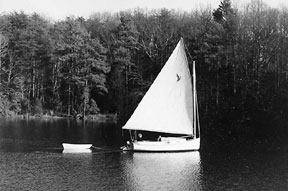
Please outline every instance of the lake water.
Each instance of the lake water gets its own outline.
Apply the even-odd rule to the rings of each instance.
[[[288,190],[288,154],[282,150],[257,152],[219,151],[209,151],[174,153],[142,153],[122,152],[118,150],[121,143],[121,129],[114,124],[107,124],[87,123],[65,120],[14,120],[0,119],[0,190],[86,190],[194,190]],[[95,150],[91,153],[76,154],[70,153],[62,153],[62,142],[81,143],[91,143],[95,146],[103,149]]]

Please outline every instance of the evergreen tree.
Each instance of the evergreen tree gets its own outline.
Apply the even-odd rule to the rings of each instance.
[[[134,23],[129,15],[122,15],[120,19],[121,23],[116,29],[113,34],[115,40],[112,49],[113,55],[113,59],[112,70],[110,76],[110,82],[111,90],[115,94],[111,96],[116,99],[117,106],[117,110],[121,116],[127,116],[126,112],[128,111],[128,106],[129,92],[131,84],[130,80],[134,70],[136,68],[135,65],[134,58],[138,48],[137,49],[138,37],[139,35]]]
[[[99,42],[97,39],[92,39],[86,29],[82,25],[81,21],[69,18],[66,21],[58,24],[58,28],[60,37],[60,41],[58,41],[55,51],[59,56],[56,61],[61,68],[60,70],[61,82],[65,84],[66,89],[64,91],[68,93],[62,95],[62,100],[67,100],[67,115],[72,115],[71,111],[80,112],[78,107],[82,106],[83,115],[85,113],[85,109],[90,95],[90,91],[94,88],[99,93],[107,93],[106,80],[106,73],[110,71],[110,67],[105,60],[105,49]]]

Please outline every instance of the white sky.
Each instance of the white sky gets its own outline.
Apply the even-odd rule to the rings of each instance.
[[[150,10],[151,9],[155,9],[164,8],[188,11],[188,12],[194,9],[199,9],[209,7],[213,9],[217,8],[221,0],[0,0],[0,13],[9,13],[15,11],[23,11],[28,14],[35,12],[43,16],[56,20],[60,19],[64,19],[68,16],[82,16],[85,18],[89,17],[92,14],[98,12],[117,12],[121,10],[133,9],[137,7]],[[280,7],[284,6],[288,7],[288,0],[262,0],[267,4],[272,7]],[[246,3],[251,1],[249,0],[232,0],[233,3],[237,2],[237,8],[241,7]]]

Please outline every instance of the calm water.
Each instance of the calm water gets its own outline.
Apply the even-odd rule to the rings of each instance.
[[[0,190],[89,190],[216,190],[288,190],[288,154],[283,151],[257,152],[224,152],[210,151],[175,153],[139,153],[121,152],[116,150],[121,144],[121,132],[117,126],[113,124],[82,123],[73,121],[61,120],[8,120],[0,119]],[[82,154],[62,153],[61,142],[86,143],[91,143],[95,146],[105,148],[105,150],[97,150],[91,153]]]

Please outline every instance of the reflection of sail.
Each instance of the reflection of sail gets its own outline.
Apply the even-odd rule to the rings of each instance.
[[[127,186],[133,190],[188,190],[201,190],[201,165],[199,152],[186,152],[182,153],[133,153],[133,159],[126,163],[125,173],[127,182]]]

